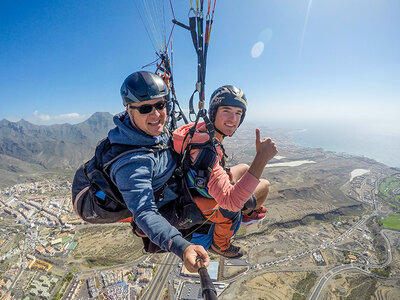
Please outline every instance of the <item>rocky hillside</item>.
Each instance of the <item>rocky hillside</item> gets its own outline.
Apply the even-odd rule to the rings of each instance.
[[[99,140],[105,137],[109,129],[113,128],[112,115],[108,113],[97,112],[84,122],[75,125],[67,124],[61,124],[46,126],[32,124],[24,120],[17,122],[13,122],[3,119],[0,123],[0,158],[1,156],[0,171],[1,175],[16,173],[22,173],[32,170],[72,170],[88,159],[93,153],[95,146]]]

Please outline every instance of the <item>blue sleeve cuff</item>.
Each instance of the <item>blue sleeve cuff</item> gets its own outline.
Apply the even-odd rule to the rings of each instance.
[[[175,254],[182,260],[183,260],[183,254],[185,250],[191,243],[183,238],[182,236],[175,236],[174,238],[170,240],[169,245],[169,251]]]

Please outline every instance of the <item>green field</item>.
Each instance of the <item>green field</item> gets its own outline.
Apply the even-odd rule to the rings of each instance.
[[[391,214],[386,218],[382,220],[382,223],[384,227],[394,229],[399,229],[400,231],[400,214]]]
[[[382,182],[379,188],[380,193],[384,195],[386,197],[388,197],[390,192],[391,191],[396,188],[400,185],[400,181],[398,178],[394,177],[388,177]]]

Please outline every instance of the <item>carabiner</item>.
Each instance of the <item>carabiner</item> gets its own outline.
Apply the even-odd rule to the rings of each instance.
[[[191,7],[189,10],[188,17],[190,17],[191,12],[193,12],[193,16],[196,17],[198,16],[198,12],[194,9]]]

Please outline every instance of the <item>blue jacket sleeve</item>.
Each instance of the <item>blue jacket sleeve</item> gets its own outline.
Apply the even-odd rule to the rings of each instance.
[[[182,258],[184,250],[191,244],[184,239],[179,231],[174,227],[163,217],[158,213],[154,197],[152,185],[152,181],[154,162],[148,154],[138,155],[124,157],[114,163],[111,169],[111,177],[119,189],[127,205],[128,209],[132,212],[136,224],[143,230],[153,243],[157,244],[161,249],[172,252]]]

